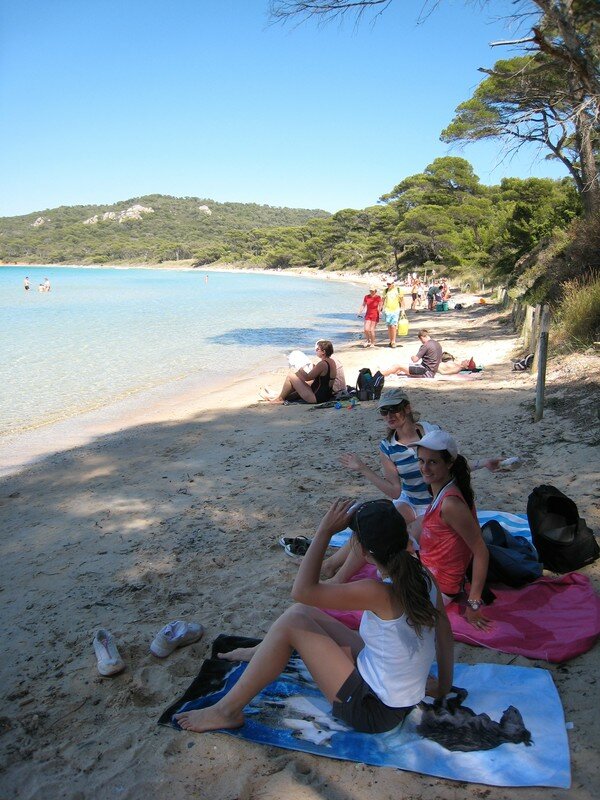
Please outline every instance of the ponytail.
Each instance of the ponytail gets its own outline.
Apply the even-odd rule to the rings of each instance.
[[[475,495],[471,483],[471,472],[468,463],[461,454],[457,455],[450,468],[450,472],[454,480],[455,484],[463,496],[469,508],[473,510]]]
[[[431,577],[418,559],[406,550],[401,550],[393,554],[385,566],[392,581],[394,592],[402,604],[409,625],[414,628],[417,636],[422,637],[422,627],[431,628],[435,626],[439,613],[431,601],[430,594],[432,583]]]

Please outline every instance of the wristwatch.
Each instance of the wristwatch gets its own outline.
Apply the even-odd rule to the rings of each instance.
[[[467,599],[467,603],[473,611],[478,611],[483,604],[483,600],[473,600]]]

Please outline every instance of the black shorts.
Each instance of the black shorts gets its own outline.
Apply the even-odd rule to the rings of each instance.
[[[428,377],[433,378],[434,374],[429,370],[425,367],[421,365],[409,365],[409,374],[416,376]]]
[[[333,703],[332,710],[333,716],[341,720],[359,732],[372,733],[381,733],[389,731],[401,724],[414,706],[396,708],[390,707],[384,704],[362,677],[356,668],[350,675],[337,693],[338,700]]]

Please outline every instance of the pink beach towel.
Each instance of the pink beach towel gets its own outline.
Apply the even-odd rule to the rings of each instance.
[[[484,609],[486,616],[493,620],[493,628],[487,632],[474,628],[463,618],[465,603],[452,602],[446,608],[456,641],[559,664],[590,650],[600,634],[600,599],[586,576],[575,572],[555,578],[542,578],[520,589],[494,586],[495,602]],[[323,609],[330,615],[354,630],[358,630],[362,615],[361,611],[342,611]],[[367,564],[352,577],[351,581],[378,576],[375,568]]]
[[[556,663],[561,663],[589,651],[600,634],[600,599],[586,576],[575,572],[555,578],[542,578],[522,588],[494,587],[495,603],[485,608],[485,615],[494,622],[491,631],[482,631],[471,626],[464,618],[464,605],[454,602],[446,606],[455,639],[465,643]]]

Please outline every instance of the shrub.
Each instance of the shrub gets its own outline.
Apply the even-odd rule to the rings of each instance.
[[[600,273],[594,273],[567,281],[563,285],[563,296],[557,311],[557,324],[555,337],[559,345],[587,346],[600,339]]]

